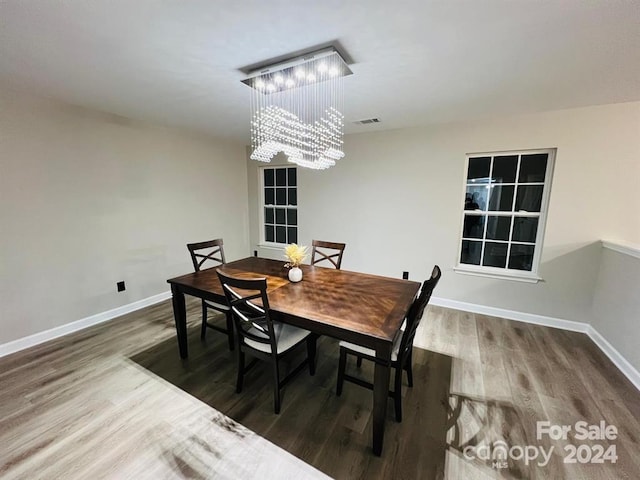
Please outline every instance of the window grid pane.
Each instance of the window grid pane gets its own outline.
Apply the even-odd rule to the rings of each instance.
[[[488,217],[487,235],[486,239],[508,241],[510,237],[511,226],[512,218],[511,216],[492,216],[494,215]]]
[[[508,156],[498,156],[494,157],[494,170],[492,178],[492,182],[497,183],[514,183],[517,177],[518,157],[517,155],[510,155]]]
[[[275,170],[276,186],[286,186],[287,182],[287,176],[286,169],[284,168],[278,168]]]
[[[473,184],[476,183],[487,183],[490,177],[490,173],[491,157],[476,157],[474,158],[470,158],[467,173],[467,181]]]
[[[264,185],[267,186],[274,186],[275,184],[274,170],[272,169],[265,169],[264,172]]]
[[[267,205],[274,205],[275,203],[275,192],[274,188],[265,188],[264,191],[264,204]]]
[[[288,180],[288,186],[293,186],[293,187],[297,186],[297,172],[296,168],[288,168],[287,176]]]
[[[295,227],[287,227],[287,243],[297,243],[297,228]]]
[[[297,188],[288,188],[288,205],[297,205]]]
[[[485,266],[504,268],[508,257],[508,243],[485,242],[483,250],[483,258],[482,265]]]
[[[486,215],[465,215],[463,233],[463,238],[467,239],[470,238],[482,239],[484,232],[484,224],[486,220]]]
[[[274,209],[272,208],[265,208],[265,223],[268,224],[273,224],[274,222]]]
[[[271,242],[275,241],[274,230],[274,226],[272,225],[266,225],[265,228],[265,237],[266,241]]]
[[[521,157],[521,165],[518,178],[519,183],[539,183],[544,184],[546,175],[546,170],[548,162],[548,154],[535,154],[529,155],[523,154]]]
[[[522,210],[529,212],[539,212],[541,208],[543,192],[543,185],[535,185],[531,186],[529,185],[523,186],[519,185],[517,190],[515,210],[518,211]]]
[[[464,264],[476,265],[480,265],[481,259],[482,241],[473,241],[463,240],[462,243],[460,262]]]

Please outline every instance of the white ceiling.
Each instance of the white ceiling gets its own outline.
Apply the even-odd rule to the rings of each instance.
[[[239,81],[246,76],[238,69],[296,51],[337,41],[352,60],[353,75],[345,80],[347,133],[386,129],[590,105],[640,100],[640,1],[636,0],[394,0],[315,0],[201,0],[0,0],[0,81],[78,105],[95,108],[128,117],[198,130],[236,141],[248,142],[249,88]],[[349,122],[379,116],[381,124],[360,127]]]

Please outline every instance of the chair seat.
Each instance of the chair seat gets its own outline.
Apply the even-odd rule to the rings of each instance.
[[[371,357],[375,357],[375,351],[372,349],[354,344],[344,341],[340,341],[339,346],[360,354]],[[403,332],[401,331],[394,341],[392,349],[391,358],[391,362],[396,362],[398,357],[399,350]]]
[[[296,345],[310,335],[311,332],[300,328],[278,322],[273,322],[274,332],[276,337],[277,353],[278,354],[285,352]],[[243,339],[247,345],[257,350],[267,353],[271,352],[271,344],[261,343],[248,338]],[[258,330],[252,327],[248,332],[252,334],[261,337],[265,335]]]
[[[207,306],[217,310],[225,312],[230,310],[230,308],[226,305],[215,302],[208,300],[204,300],[204,302]]]

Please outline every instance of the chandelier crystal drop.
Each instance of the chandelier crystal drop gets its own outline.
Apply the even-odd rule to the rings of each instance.
[[[352,73],[344,60],[335,49],[331,48],[316,52],[276,65],[263,68],[242,82],[252,87],[251,112],[251,159],[269,163],[274,156],[281,152],[292,162],[300,166],[315,169],[325,169],[335,165],[336,161],[344,157],[343,147],[344,125],[343,108],[344,102],[343,85],[344,77]]]

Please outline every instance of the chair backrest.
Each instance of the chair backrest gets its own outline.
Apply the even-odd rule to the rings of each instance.
[[[410,352],[416,332],[425,309],[431,297],[433,291],[440,279],[441,275],[441,271],[438,265],[433,268],[431,277],[423,283],[420,293],[416,298],[412,304],[407,315],[406,321],[406,325],[400,345],[397,357],[399,362],[404,362],[406,355]]]
[[[312,240],[312,251],[311,266],[323,261],[329,261],[336,269],[340,269],[343,253],[346,247],[346,243],[340,243]]]
[[[276,341],[273,324],[269,311],[269,305],[267,293],[267,278],[256,278],[248,279],[229,276],[217,270],[218,276],[233,317],[236,329],[238,343],[242,343],[246,337],[257,342],[270,345],[272,352],[277,352]],[[255,300],[259,300],[261,305],[254,303]]]
[[[222,239],[215,239],[213,240],[187,244],[195,271],[200,271],[202,268],[217,267],[225,263],[226,264]]]

